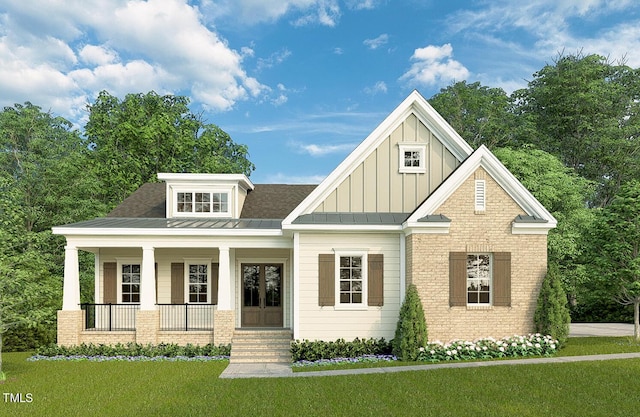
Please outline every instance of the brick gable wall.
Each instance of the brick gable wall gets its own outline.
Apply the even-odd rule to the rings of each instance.
[[[533,331],[533,316],[541,283],[546,273],[547,257],[547,235],[512,235],[511,230],[512,222],[517,215],[525,213],[512,199],[483,169],[479,168],[477,172],[466,180],[436,212],[452,219],[449,235],[425,234],[413,234],[406,237],[407,275],[407,284],[415,284],[422,300],[429,332],[429,340],[448,341],[454,339],[472,340],[482,337],[501,337],[516,334],[526,334]],[[449,307],[449,252],[511,252],[511,307]],[[475,178],[486,180],[486,210],[481,214],[476,214],[474,203]]]

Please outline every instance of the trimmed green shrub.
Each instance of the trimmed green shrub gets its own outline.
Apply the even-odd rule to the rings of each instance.
[[[101,344],[97,345],[84,343],[77,346],[62,347],[54,344],[38,348],[35,354],[49,357],[58,356],[104,356],[108,357],[121,356],[170,357],[185,356],[185,357],[208,356],[229,356],[230,352],[230,345],[223,345],[217,346],[210,344],[202,346],[191,345],[181,346],[174,344],[145,345],[133,343],[110,345]]]
[[[369,339],[362,339],[356,338],[351,342],[347,342],[343,339],[338,339],[335,341],[321,341],[297,340],[291,343],[292,362],[305,361],[317,361],[323,359],[348,358],[354,358],[366,355],[386,355],[391,353],[391,345],[384,338],[378,339],[373,338]]]
[[[427,345],[428,335],[424,312],[416,287],[413,284],[408,287],[405,298],[400,310],[395,336],[392,342],[392,350],[393,354],[403,361],[413,361],[417,360],[420,348]]]
[[[565,291],[563,289],[558,268],[556,264],[550,264],[539,294],[534,319],[535,326],[538,333],[549,335],[558,340],[560,344],[565,343],[568,337],[570,324],[571,320]]]

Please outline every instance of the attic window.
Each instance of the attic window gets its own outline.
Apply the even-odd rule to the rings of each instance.
[[[175,195],[176,206],[175,207],[175,213],[181,215],[189,214],[198,215],[229,215],[229,192],[196,192],[186,191],[184,192],[177,192]]]
[[[426,145],[404,144],[399,144],[399,173],[426,173]]]
[[[485,180],[475,180],[475,212],[484,212],[486,208],[486,184]]]

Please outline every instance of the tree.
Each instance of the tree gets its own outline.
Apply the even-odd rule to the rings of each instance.
[[[85,127],[85,132],[93,151],[91,157],[103,185],[104,194],[101,199],[111,207],[120,202],[143,183],[156,181],[157,172],[226,173],[242,173],[248,176],[255,167],[248,159],[247,146],[234,143],[228,134],[213,124],[206,124],[188,108],[189,101],[188,97],[169,95],[161,96],[152,91],[146,94],[128,94],[122,101],[103,90],[89,108],[89,120]]]
[[[556,265],[552,263],[549,266],[547,274],[544,280],[538,297],[536,310],[534,316],[534,321],[537,332],[545,335],[549,335],[558,340],[560,344],[564,344],[568,338],[571,320],[567,303],[567,298],[562,286],[558,269]]]
[[[420,348],[425,346],[428,340],[426,323],[423,309],[416,287],[412,284],[407,289],[404,301],[400,310],[395,336],[392,342],[392,353],[404,361],[411,361],[416,360]]]
[[[558,221],[557,227],[548,233],[548,263],[557,265],[564,288],[573,306],[577,304],[581,288],[588,279],[588,266],[584,263],[589,261],[588,254],[590,250],[587,237],[593,223],[593,212],[585,206],[585,202],[592,195],[594,188],[591,182],[577,175],[573,169],[565,167],[557,157],[531,146],[527,146],[520,149],[498,148],[493,152],[509,170],[552,214]]]
[[[464,80],[442,89],[428,101],[438,112],[472,147],[476,148],[483,144],[492,149],[498,146],[512,146],[522,141],[521,137],[524,131],[524,125],[516,122],[516,118],[512,111],[512,103],[510,98],[503,89],[483,86],[478,82],[467,84]]]
[[[3,339],[10,344],[18,342],[22,348],[31,348],[40,343],[50,342],[55,335],[55,311],[60,307],[64,238],[50,234],[52,226],[89,218],[104,214],[106,209],[94,197],[98,192],[98,185],[87,159],[89,151],[84,140],[68,121],[45,112],[31,103],[4,108],[0,115],[0,301]]]
[[[527,88],[513,93],[519,119],[532,121],[538,134],[533,139],[532,143],[544,150],[558,156],[564,163],[586,178],[598,183],[598,193],[591,203],[595,206],[606,206],[622,184],[632,178],[637,178],[640,173],[640,142],[637,135],[640,130],[640,78],[637,70],[620,63],[614,64],[604,57],[597,55],[585,55],[579,53],[575,55],[562,55],[551,65],[547,65],[535,73]]]
[[[593,236],[594,251],[597,255],[595,262],[600,276],[599,285],[606,290],[622,305],[634,305],[634,333],[636,340],[640,340],[640,181],[634,180],[623,185],[609,206],[600,211]]]

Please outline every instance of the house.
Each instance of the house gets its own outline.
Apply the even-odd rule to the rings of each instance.
[[[161,183],[144,185],[103,218],[53,228],[54,233],[66,236],[63,307],[58,313],[58,344],[67,345],[86,343],[235,343],[243,329],[285,329],[288,338],[317,340],[393,337],[406,287],[415,283],[423,303],[430,339],[449,340],[531,333],[538,292],[547,268],[547,232],[556,226],[556,220],[484,146],[474,151],[417,92],[412,92],[319,186],[254,184],[245,175],[158,173]],[[95,259],[95,304],[80,305],[78,251],[93,252]]]

